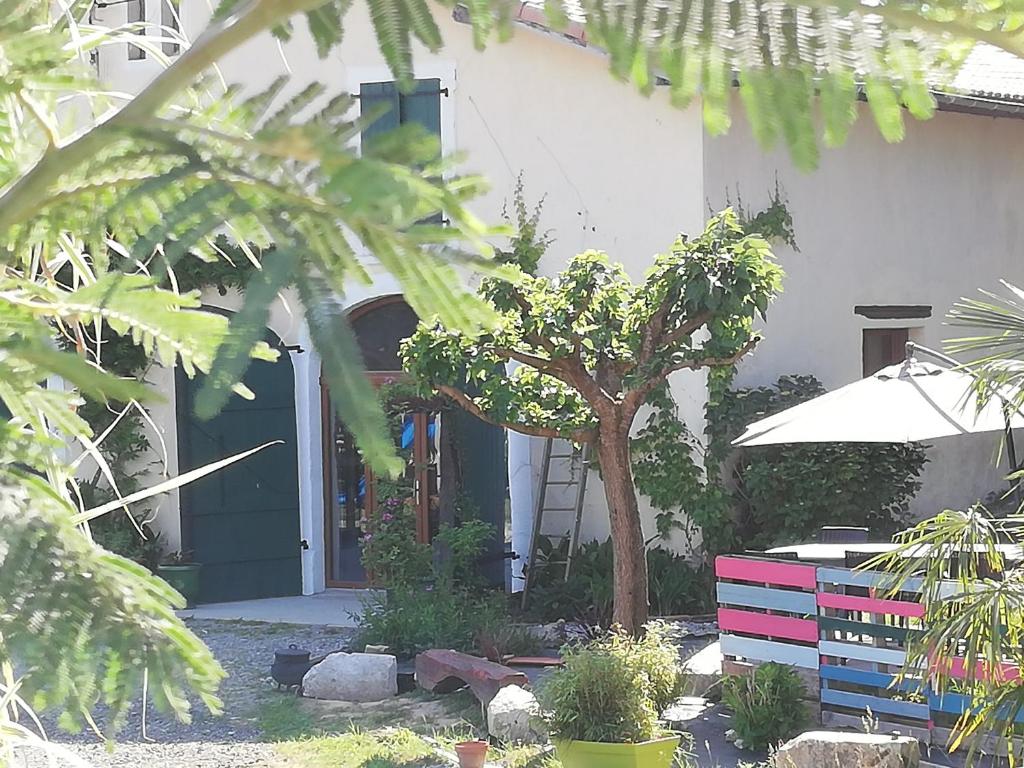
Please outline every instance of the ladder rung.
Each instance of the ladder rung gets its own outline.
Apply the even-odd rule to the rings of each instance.
[[[557,455],[553,454],[548,458],[553,459],[570,459],[574,458],[577,454],[561,454]]]
[[[579,480],[568,480],[566,481],[549,481],[545,484],[550,485],[577,485],[579,482]]]
[[[575,512],[577,507],[573,507],[546,507],[541,511],[546,512]]]

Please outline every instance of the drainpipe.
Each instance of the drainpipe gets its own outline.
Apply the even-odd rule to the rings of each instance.
[[[534,469],[531,459],[532,437],[508,429],[507,433],[508,449],[508,469],[511,523],[511,545],[518,558],[511,561],[512,577],[511,592],[520,592],[524,589],[523,567],[529,548],[533,522],[534,506]],[[509,375],[519,364],[511,362],[506,365]]]

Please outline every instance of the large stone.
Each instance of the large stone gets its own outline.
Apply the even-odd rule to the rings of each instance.
[[[343,701],[366,702],[383,700],[397,695],[397,659],[390,655],[340,652],[332,654],[310,668],[302,680],[302,690],[304,695],[312,698]]]
[[[515,684],[502,687],[487,705],[487,727],[489,735],[504,743],[542,743],[546,741],[545,733],[536,719],[539,714],[539,705],[534,694]]]
[[[920,750],[918,741],[914,737],[823,731],[813,731],[802,734],[780,747],[775,756],[775,768],[822,768],[828,766],[840,766],[844,768],[918,768],[920,761]]]

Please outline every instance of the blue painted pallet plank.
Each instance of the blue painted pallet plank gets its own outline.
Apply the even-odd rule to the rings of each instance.
[[[819,667],[819,674],[822,680],[829,680],[884,689],[889,689],[913,692],[925,692],[920,682],[913,679],[906,679],[894,683],[896,675],[859,669],[851,667],[823,664]]]
[[[827,704],[861,710],[869,708],[875,713],[889,714],[914,719],[926,721],[930,720],[930,709],[928,704],[892,700],[881,697],[823,688],[820,692],[822,706]]]
[[[821,655],[869,662],[902,666],[906,660],[906,653],[902,650],[882,648],[864,644],[843,642],[827,640],[820,640],[819,645],[819,651]]]
[[[856,570],[840,568],[819,567],[817,571],[817,578],[819,583],[853,586],[865,588],[889,588],[892,584],[892,577],[885,572]],[[920,591],[922,586],[922,579],[917,577],[909,577],[901,586],[901,591]]]
[[[717,586],[717,596],[719,604],[735,605],[787,612],[800,615],[817,615],[815,594],[807,592],[797,592],[746,585],[720,582]]]
[[[794,645],[766,640],[724,634],[720,636],[721,651],[724,655],[735,656],[760,661],[771,661],[807,669],[817,670],[819,663],[818,649],[814,647]]]
[[[829,584],[881,589],[883,593],[892,587],[893,583],[891,576],[884,572],[869,570],[868,571],[829,567],[818,567],[817,572],[817,579],[820,584]],[[900,586],[900,591],[911,592],[921,592],[923,585],[923,579],[916,577],[908,577]],[[958,584],[952,581],[943,581],[939,589],[941,597],[947,597],[958,594],[961,590]]]
[[[972,699],[968,695],[952,692],[947,692],[940,694],[931,693],[928,697],[929,705],[933,711],[956,715],[960,715],[972,709]],[[1024,710],[1020,710],[1014,719],[1018,723],[1024,723]],[[1005,718],[1009,715],[1012,710],[1009,706],[1004,706],[999,710]]]

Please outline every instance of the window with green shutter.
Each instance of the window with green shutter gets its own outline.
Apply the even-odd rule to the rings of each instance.
[[[362,83],[360,90],[361,114],[368,114],[385,106],[384,114],[362,130],[362,143],[365,148],[375,137],[406,124],[418,124],[437,137],[441,138],[440,99],[446,92],[442,91],[440,80],[436,78],[416,80],[414,89],[409,93],[401,93],[394,82],[384,82]]]

